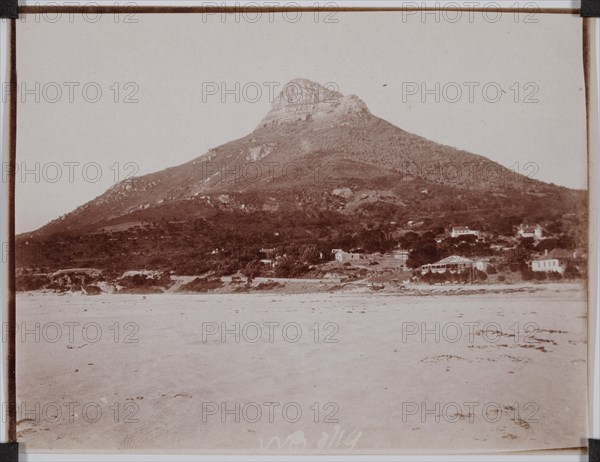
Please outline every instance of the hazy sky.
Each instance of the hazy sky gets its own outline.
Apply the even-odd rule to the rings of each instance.
[[[442,143],[480,154],[509,167],[518,165],[523,173],[534,172],[529,162],[538,166],[535,178],[575,188],[587,188],[584,81],[581,47],[581,18],[562,15],[537,15],[533,24],[507,13],[496,23],[485,21],[481,13],[456,19],[412,16],[389,13],[336,13],[334,24],[305,12],[297,23],[285,21],[282,15],[243,18],[195,15],[135,15],[136,23],[123,23],[124,17],[103,16],[94,24],[77,15],[53,22],[29,16],[18,25],[18,77],[21,92],[18,113],[18,169],[29,174],[17,176],[17,233],[35,229],[103,193],[107,188],[130,173],[145,174],[188,161],[214,147],[251,132],[270,108],[270,88],[280,89],[291,79],[302,77],[336,86],[344,94],[355,94],[364,100],[373,113],[404,129]],[[434,90],[423,102],[421,89]],[[224,96],[219,88],[223,84],[232,92]],[[503,91],[500,101],[494,104],[499,86]],[[436,82],[440,101],[436,102]]]

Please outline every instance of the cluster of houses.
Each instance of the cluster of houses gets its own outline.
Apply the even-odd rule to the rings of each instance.
[[[537,256],[531,260],[530,264],[532,272],[557,273],[564,274],[570,263],[577,263],[581,261],[581,257],[577,252],[560,249],[555,249],[550,252],[546,250],[542,255]],[[473,269],[486,272],[490,264],[488,259],[477,259],[473,260],[462,256],[450,256],[437,262],[421,266],[421,273],[425,274],[429,272],[436,273],[443,273],[447,272],[454,273],[458,273]]]
[[[339,248],[333,248],[331,252],[336,262],[343,264],[363,264],[367,265],[382,264],[386,268],[395,268],[396,270],[409,271],[408,263],[409,250],[396,249],[391,255],[385,256],[382,261],[382,256],[367,255],[359,249],[347,251]],[[490,258],[469,258],[457,255],[451,255],[439,261],[421,266],[419,269],[422,274],[433,273],[459,273],[471,270],[486,272],[490,265]],[[570,263],[582,261],[579,254],[561,249],[555,249],[535,256],[530,263],[530,269],[534,272],[557,273],[564,274]],[[522,224],[516,230],[515,239],[532,239],[537,243],[545,239],[543,229],[539,224],[533,225]],[[458,238],[468,236],[475,236],[478,240],[485,239],[485,233],[467,226],[453,226],[449,234],[450,238]],[[276,249],[263,247],[260,251],[261,257],[260,262],[266,266],[272,268],[276,267],[280,257],[276,256]],[[514,247],[502,247],[496,250],[508,250]],[[325,259],[322,253],[320,259]],[[438,243],[444,240],[439,238]]]
[[[472,259],[456,255],[452,255],[439,261],[421,266],[419,271],[423,274],[432,273],[458,273],[470,270],[478,270],[485,273],[490,265],[490,258],[480,258]],[[536,256],[530,261],[530,267],[533,272],[557,273],[564,274],[569,264],[580,261],[582,257],[575,252],[559,249],[555,249]],[[517,229],[515,237],[525,239],[529,238],[534,239],[536,243],[544,239],[543,228],[539,225],[530,225],[522,224]],[[357,251],[345,251],[341,249],[332,249],[336,261],[342,263],[355,262],[367,257]],[[451,229],[450,237],[455,238],[466,236],[482,237],[482,232],[465,226],[455,226]],[[396,250],[393,255],[398,261],[398,269],[408,270],[407,264],[409,252],[405,250]]]
[[[450,256],[437,262],[421,266],[420,270],[423,275],[429,272],[436,273],[443,273],[448,272],[457,273],[472,269],[476,269],[482,271],[486,271],[489,264],[489,259],[480,259],[474,260],[459,256]],[[332,252],[335,256],[335,260],[340,263],[350,263],[368,259],[366,255],[356,252],[347,252],[341,249],[333,249]],[[405,250],[394,250],[393,257],[397,262],[397,269],[406,271],[409,270],[407,264],[409,252]]]
[[[581,260],[581,256],[576,252],[560,249],[555,249],[550,251],[545,250],[544,254],[538,255],[531,260],[530,267],[533,272],[557,273],[564,274],[569,263],[576,263]],[[484,266],[482,261],[474,261],[470,263],[463,257],[452,256],[439,262],[427,266],[426,270],[434,272],[442,272],[447,270],[452,271],[460,271],[467,268],[471,265],[485,272]],[[533,239],[537,243],[545,239],[543,229],[539,224],[533,225],[522,224],[517,229],[517,237],[525,239]],[[452,227],[451,237],[458,237],[468,235],[474,235],[479,237],[481,233],[476,230],[472,230],[467,227]]]
[[[532,238],[539,241],[544,239],[542,227],[539,224],[534,226],[526,225],[523,224],[518,227],[517,232],[517,237],[524,238]],[[482,233],[477,230],[473,230],[466,226],[454,226],[450,234],[452,238],[457,238],[459,237],[472,235],[478,237],[480,237]]]
[[[336,261],[340,263],[348,263],[350,262],[368,259],[368,256],[362,253],[355,251],[347,252],[341,249],[332,249],[332,253]],[[408,270],[407,262],[408,262],[409,251],[404,250],[400,249],[393,250],[392,256],[394,260],[394,265],[397,269],[404,270]]]

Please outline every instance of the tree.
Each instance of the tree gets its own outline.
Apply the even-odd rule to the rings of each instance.
[[[435,242],[428,241],[426,242],[421,242],[417,243],[413,249],[409,254],[407,264],[410,268],[417,268],[423,265],[435,262],[439,260],[439,253]]]
[[[577,266],[571,263],[568,263],[566,268],[564,274],[565,279],[576,279],[581,277],[581,272]]]
[[[405,234],[399,239],[399,243],[402,248],[405,249],[412,249],[414,244],[416,243],[420,236],[416,233],[411,231]]]
[[[436,226],[432,231],[435,236],[439,236],[444,234],[445,232],[445,228],[442,226]]]
[[[565,234],[564,234],[559,237],[559,238],[557,242],[557,247],[563,249],[568,249],[570,250],[575,248],[576,246],[575,241],[572,237]]]
[[[533,272],[533,277],[535,280],[542,281],[546,280],[548,277],[548,275],[544,272]]]

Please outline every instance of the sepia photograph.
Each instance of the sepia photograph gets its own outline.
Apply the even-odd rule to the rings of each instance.
[[[4,407],[15,414],[17,440],[26,453],[130,453],[233,455],[296,455],[501,454],[551,451],[555,454],[585,455],[591,424],[590,310],[596,306],[596,206],[593,199],[595,154],[590,148],[590,87],[596,76],[587,54],[594,32],[579,14],[548,12],[537,7],[503,11],[487,6],[454,10],[307,8],[231,8],[178,12],[29,8],[14,23],[16,81],[2,88],[3,101],[15,102],[16,158],[3,164],[3,183],[14,174],[14,248],[16,403]]]

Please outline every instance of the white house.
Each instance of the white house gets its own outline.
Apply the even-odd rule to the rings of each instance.
[[[478,261],[474,261],[473,267],[478,270],[484,272],[486,272],[490,264],[488,260],[476,260]]]
[[[422,275],[429,272],[436,273],[443,273],[448,272],[455,273],[459,273],[466,270],[476,269],[485,273],[489,265],[489,260],[473,260],[460,256],[451,256],[434,263],[421,266]]]
[[[540,225],[533,226],[521,225],[518,229],[517,233],[519,237],[526,238],[533,238],[537,240],[543,239],[543,231]]]
[[[261,259],[260,262],[261,263],[270,267],[273,268],[276,266],[276,262],[274,260],[270,259]]]
[[[393,253],[395,259],[398,259],[402,261],[402,262],[406,262],[408,260],[409,252],[410,251],[404,250],[394,250]]]
[[[394,259],[398,260],[398,262],[405,271],[407,268],[407,263],[409,255],[409,252],[405,250],[394,250],[393,254],[394,258]]]
[[[358,253],[354,253],[346,252],[341,249],[333,249],[332,251],[335,255],[335,260],[339,262],[344,262],[360,260],[361,256],[362,255]]]
[[[429,273],[427,272],[438,273],[452,272],[454,273],[461,272],[468,269],[472,268],[474,261],[467,258],[460,256],[450,256],[437,262],[421,266],[421,270],[422,274]]]
[[[451,237],[454,238],[462,236],[471,235],[479,236],[479,231],[469,229],[469,227],[465,227],[460,226],[456,227],[453,227],[451,233]]]
[[[556,272],[562,274],[565,272],[568,262],[576,258],[575,254],[566,250],[560,249],[555,249],[550,252],[546,250],[544,254],[531,262],[531,267],[533,272]]]

